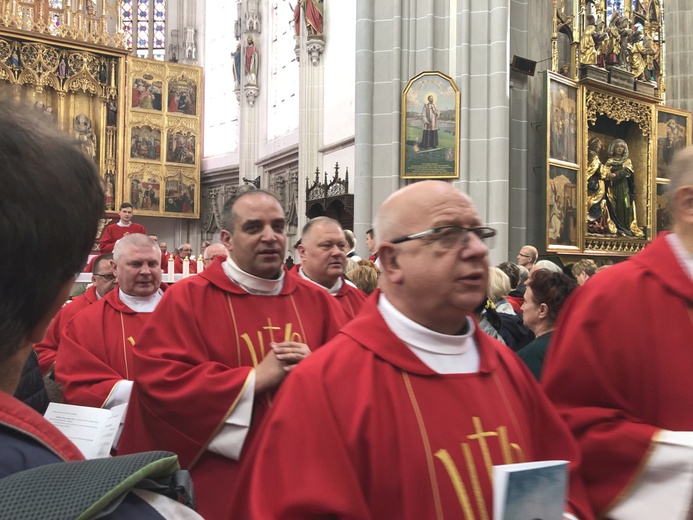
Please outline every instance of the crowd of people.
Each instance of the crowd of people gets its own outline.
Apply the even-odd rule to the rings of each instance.
[[[168,287],[161,275],[171,262],[177,272],[186,261],[192,274],[197,268],[190,244],[182,244],[172,258],[165,243],[132,221],[132,206],[123,203],[118,220],[103,231],[100,254],[90,264],[93,285],[81,296],[63,305],[92,245],[104,200],[100,179],[90,158],[54,129],[38,127],[26,116],[0,105],[0,163],[7,179],[0,197],[0,238],[23,257],[10,257],[0,275],[6,296],[0,304],[0,479],[55,463],[73,464],[83,456],[42,414],[47,398],[28,399],[45,374],[59,391],[49,399],[105,409],[129,403],[112,459],[152,450],[172,452],[194,481],[198,512],[172,500],[170,518],[489,518],[495,515],[493,465],[564,459],[569,462],[564,519],[686,519],[690,513],[693,422],[684,411],[691,394],[684,385],[693,354],[688,347],[693,330],[693,146],[676,154],[669,171],[674,227],[634,257],[606,270],[587,258],[564,268],[526,244],[512,261],[490,267],[488,254],[497,232],[483,224],[471,198],[448,182],[425,180],[400,189],[385,199],[365,237],[370,259],[359,258],[355,234],[327,216],[314,218],[302,229],[297,266],[286,266],[287,218],[276,195],[263,190],[247,190],[227,201],[221,214],[220,243],[203,243],[203,270]],[[154,504],[131,491],[113,515],[140,519],[133,511],[154,512]]]

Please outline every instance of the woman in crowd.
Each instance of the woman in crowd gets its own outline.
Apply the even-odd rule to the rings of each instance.
[[[533,341],[517,352],[536,378],[540,379],[543,364],[548,348],[551,336],[560,311],[569,295],[577,286],[574,280],[564,274],[554,272],[544,269],[538,269],[532,273],[526,285],[525,302],[522,307],[524,322],[534,333],[536,337]]]

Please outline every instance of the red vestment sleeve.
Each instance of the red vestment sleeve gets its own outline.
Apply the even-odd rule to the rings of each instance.
[[[619,294],[618,298],[601,296],[586,286],[605,280],[598,276],[576,292],[562,309],[558,324],[553,334],[542,377],[542,386],[577,439],[583,456],[582,472],[592,506],[598,516],[604,514],[625,491],[637,476],[651,446],[652,437],[658,430],[643,414],[642,402],[649,408],[656,406],[657,398],[654,394],[640,398],[648,376],[638,376],[644,371],[658,371],[656,366],[647,367],[649,358],[656,357],[657,340],[645,341],[649,354],[639,349],[633,350],[643,331],[635,324],[648,323],[656,315],[642,316],[644,322],[625,312],[611,312],[611,306],[628,299],[641,303],[643,299],[634,294],[623,295],[624,285],[612,287],[613,295]],[[632,285],[638,288],[638,294],[648,294],[633,280]],[[667,323],[678,323],[672,319]]]

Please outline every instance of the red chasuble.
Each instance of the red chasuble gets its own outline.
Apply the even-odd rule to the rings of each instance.
[[[333,296],[342,307],[349,320],[353,319],[358,313],[364,301],[367,299],[368,295],[362,291],[343,280],[342,286],[339,292]],[[298,280],[302,280],[305,282],[312,283],[300,277],[298,267],[289,271],[289,276],[291,276]]]
[[[174,273],[183,274],[183,261],[178,255],[174,259]],[[191,258],[189,261],[189,274],[197,274],[197,265],[195,260]]]
[[[577,445],[528,370],[511,350],[477,330],[475,337],[479,345],[480,367],[479,373],[439,375],[422,363],[389,329],[376,307],[378,296],[369,298],[356,318],[343,328],[338,336],[296,369],[281,389],[261,431],[246,458],[233,503],[237,518],[270,519],[315,519],[319,518],[412,520],[453,518],[486,519],[493,518],[491,477],[493,464],[555,459],[578,460]],[[576,474],[577,464],[572,465],[570,480],[570,503],[582,520],[591,518],[581,481]]]
[[[103,407],[116,383],[123,379],[134,380],[133,350],[139,346],[139,337],[145,323],[153,313],[137,313],[125,305],[120,298],[118,289],[114,289],[95,304],[81,312],[64,327],[57,358],[55,371],[56,381],[64,386],[64,403],[96,407]]]
[[[62,330],[67,323],[80,311],[99,300],[98,299],[95,286],[91,286],[84,294],[73,299],[70,303],[63,306],[56,315],[48,328],[44,337],[41,342],[33,345],[39,357],[39,366],[41,371],[44,375],[48,372],[55,362],[58,350],[58,346],[62,335]]]
[[[139,224],[131,222],[130,226],[126,227],[120,226],[116,223],[108,225],[104,230],[99,241],[99,248],[100,254],[112,253],[116,242],[128,234],[146,234],[145,228]]]
[[[169,450],[177,453],[182,467],[192,471],[200,514],[207,518],[235,518],[230,506],[230,495],[235,486],[239,462],[207,451],[207,446],[222,428],[225,420],[237,405],[253,370],[268,352],[272,341],[291,340],[306,343],[313,351],[332,338],[346,321],[343,310],[327,292],[287,276],[281,294],[274,296],[251,295],[234,283],[224,273],[220,257],[200,274],[177,283],[167,291],[142,334],[135,356],[137,376],[119,449],[120,454],[150,450]],[[270,395],[255,396],[251,427],[244,446],[248,445],[272,400]]]
[[[635,483],[648,456],[653,436],[658,430],[693,431],[693,394],[689,384],[693,360],[693,284],[673,254],[664,236],[660,235],[651,245],[631,259],[597,274],[575,293],[564,307],[552,340],[542,376],[544,388],[578,439],[583,458],[583,474],[589,497],[596,513],[600,515],[608,511]]]

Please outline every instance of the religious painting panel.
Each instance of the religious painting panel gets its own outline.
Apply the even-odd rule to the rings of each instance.
[[[131,203],[139,215],[155,215],[160,212],[161,198],[162,171],[160,165],[143,163],[131,163],[126,187],[125,200]]]
[[[144,159],[158,161],[161,159],[161,129],[147,125],[135,126],[131,127],[130,150],[130,158],[135,159]]]
[[[547,156],[552,160],[573,164],[577,164],[577,129],[579,117],[577,98],[578,98],[578,89],[570,80],[547,72],[548,83],[547,110],[547,134],[546,138],[547,148]]]
[[[656,192],[656,232],[658,233],[664,231],[671,230],[672,222],[672,215],[671,208],[668,196],[668,182],[664,181],[665,182],[658,182]]]
[[[136,77],[132,78],[131,104],[131,108],[135,108],[160,111],[162,110],[162,104],[163,82],[159,80],[155,80],[153,76],[145,73],[142,77]]]
[[[657,132],[656,155],[656,170],[657,178],[668,178],[667,170],[676,151],[684,148],[691,143],[691,129],[690,120],[691,116],[690,112],[683,111],[661,106],[657,108]]]
[[[451,77],[439,72],[423,72],[409,81],[402,94],[401,149],[401,179],[442,179],[459,177],[459,105],[460,93]]]
[[[547,225],[546,230],[547,248],[552,250],[559,249],[576,250],[579,244],[578,203],[579,198],[577,181],[578,177],[578,170],[571,168],[550,164],[547,182],[547,196],[546,205]]]
[[[197,82],[184,76],[174,79],[169,79],[168,87],[167,106],[168,113],[175,113],[179,115],[197,115]]]
[[[178,167],[169,166],[166,171],[165,186],[164,212],[179,217],[195,217],[198,209],[199,200],[198,185],[196,181],[196,173],[194,168]]]
[[[167,133],[167,146],[166,161],[169,162],[184,164],[194,164],[196,161],[196,137],[195,133],[189,130],[169,129]]]

